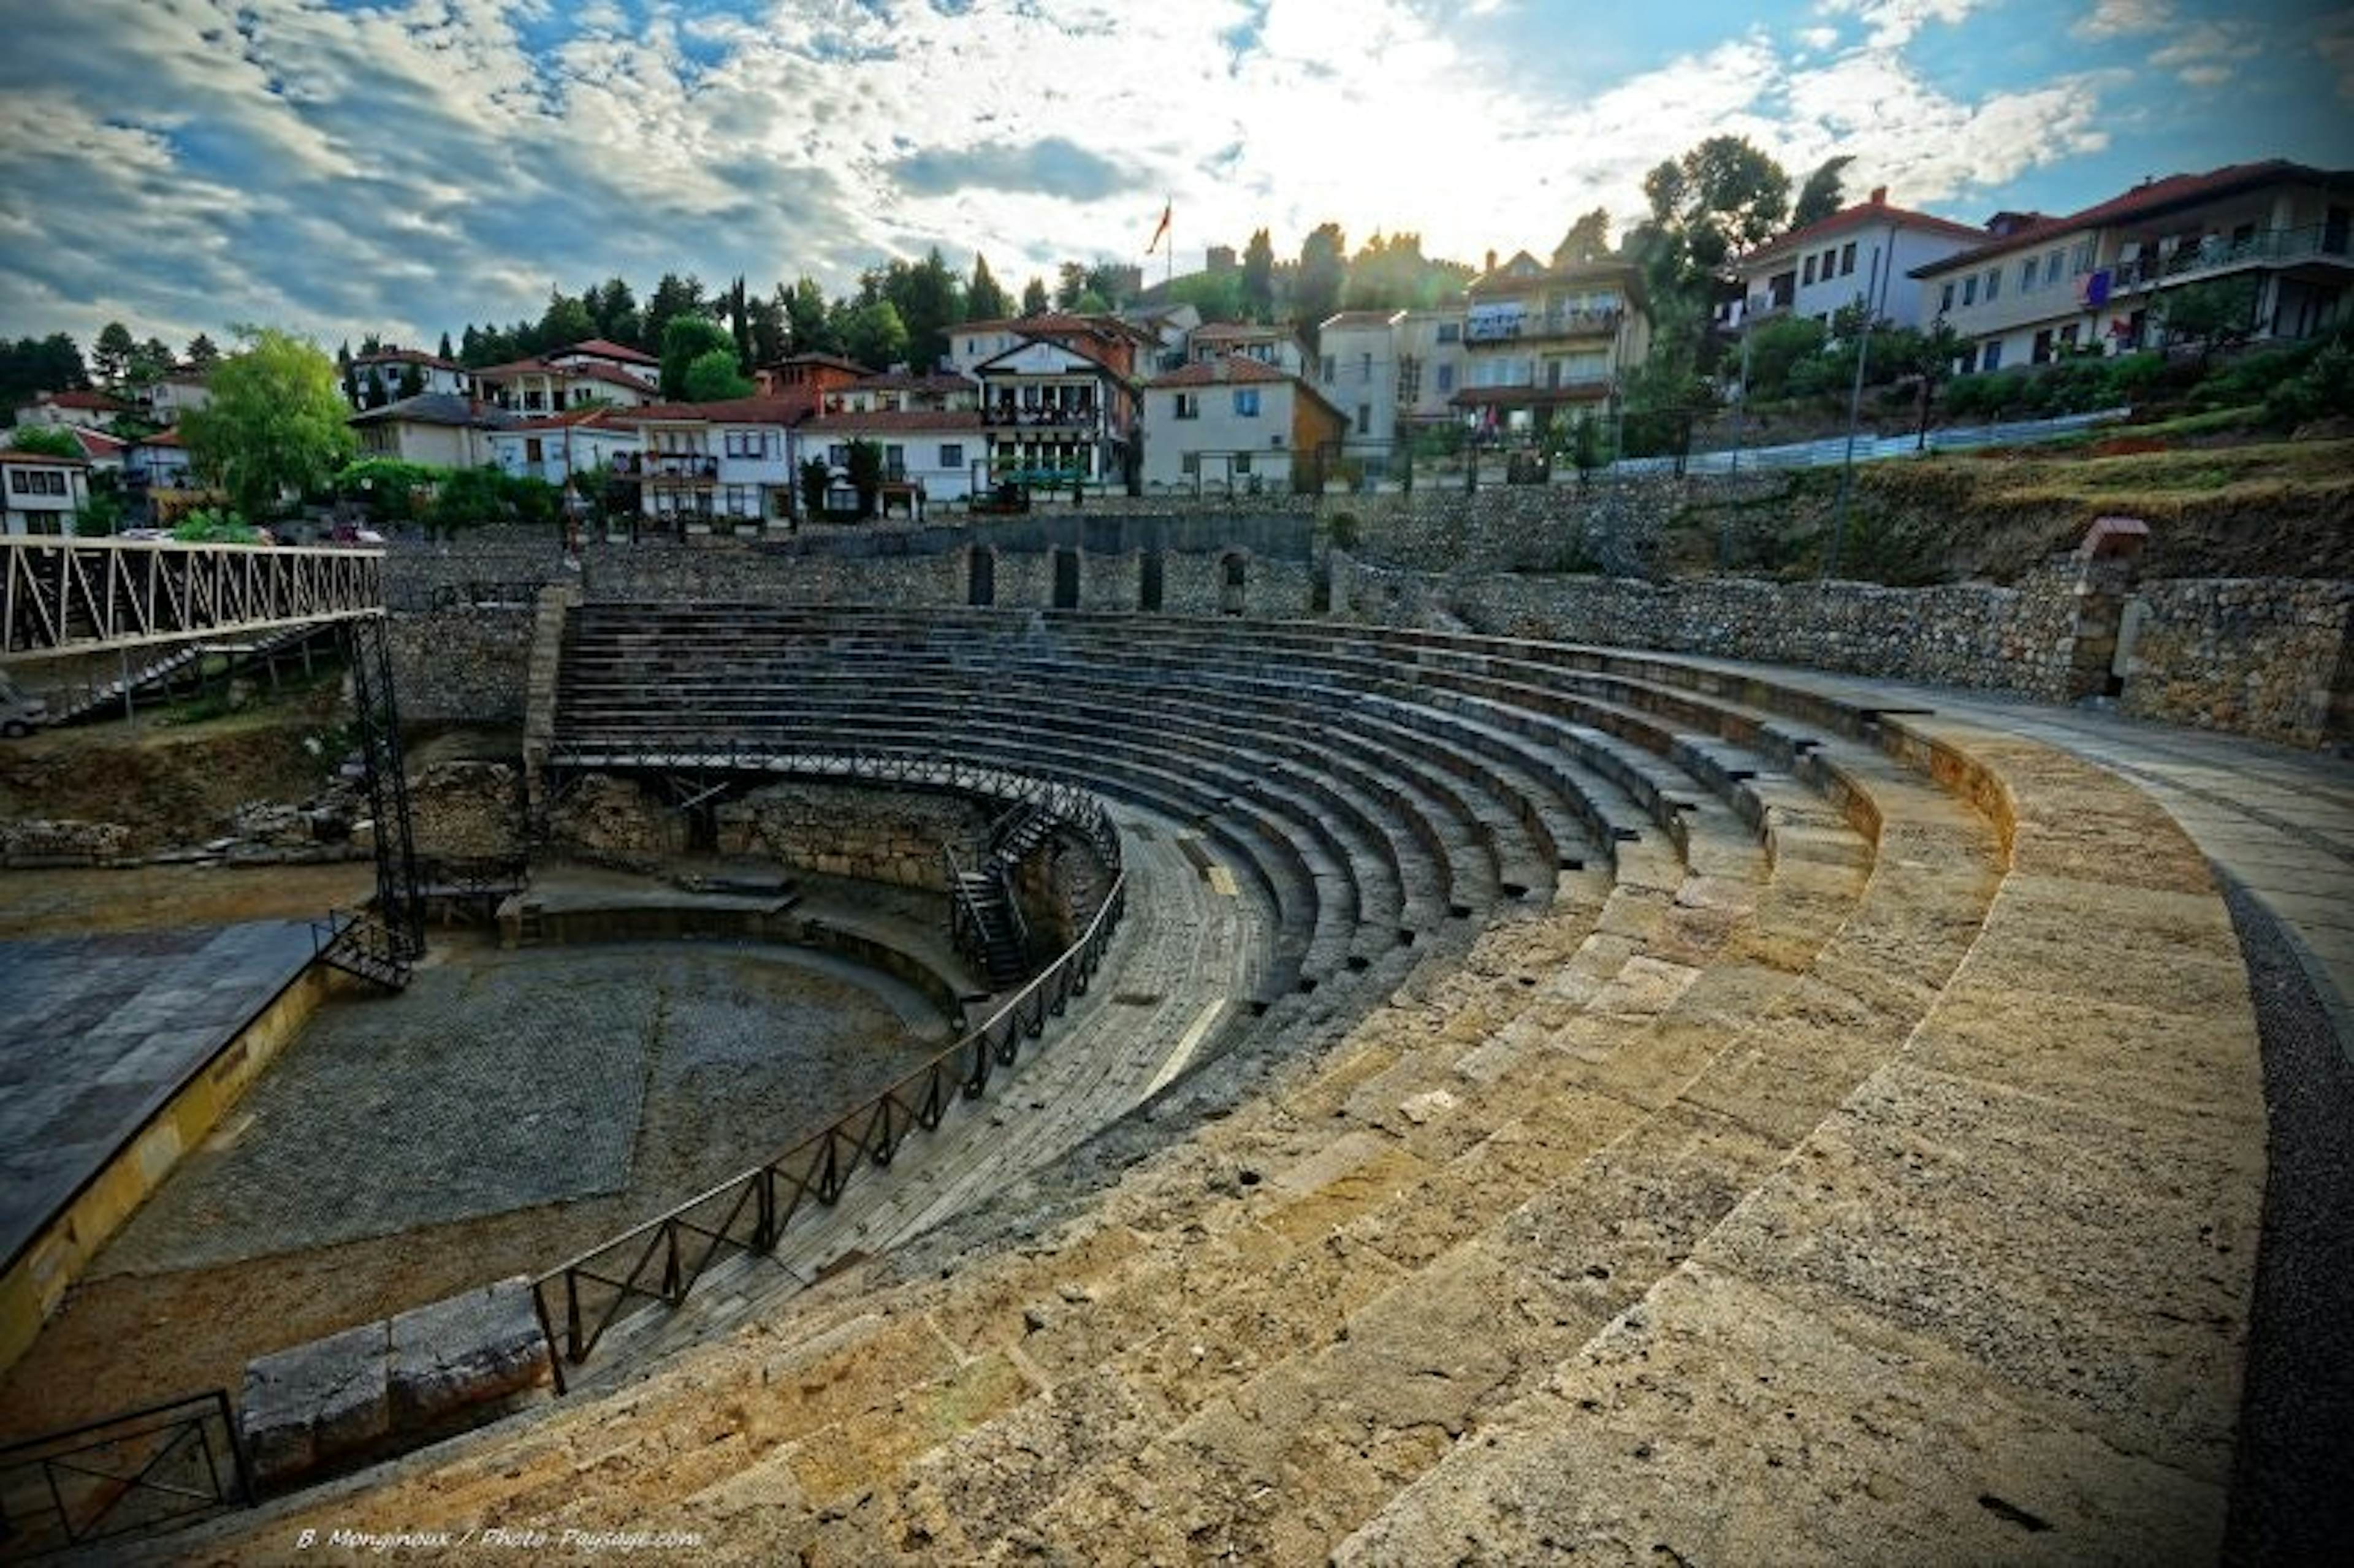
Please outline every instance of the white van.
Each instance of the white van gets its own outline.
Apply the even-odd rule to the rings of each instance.
[[[12,683],[5,673],[0,673],[0,736],[14,738],[27,735],[46,720],[47,707],[43,701],[25,694]]]

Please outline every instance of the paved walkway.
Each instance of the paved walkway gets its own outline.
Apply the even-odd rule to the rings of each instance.
[[[57,938],[0,944],[0,1259],[12,1259],[144,1121],[313,959],[313,938],[306,922],[273,921],[92,937]]]

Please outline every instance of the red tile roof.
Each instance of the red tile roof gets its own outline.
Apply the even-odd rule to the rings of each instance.
[[[48,405],[65,408],[125,414],[134,412],[133,407],[104,394],[92,391],[69,390],[37,393],[34,404],[25,406]]]
[[[1986,244],[1911,270],[1914,279],[1966,269],[1982,260],[2038,245],[2064,233],[2148,217],[2277,182],[2301,180],[2327,183],[2341,188],[2354,179],[2354,170],[2329,171],[2278,159],[2224,166],[2198,175],[2179,174],[2148,183],[2074,213],[2030,223]]]
[[[1884,200],[1854,204],[1805,227],[1770,238],[1734,260],[1734,266],[1743,269],[1794,252],[1803,252],[1808,247],[1841,233],[1880,222],[1956,239],[1982,240],[1988,236],[1985,228],[1887,204]]]
[[[613,411],[616,423],[689,422],[795,425],[809,417],[816,408],[816,395],[810,389],[795,388],[769,397],[755,397],[701,403],[657,403],[635,408]]]
[[[478,380],[496,382],[528,375],[545,375],[600,382],[620,387],[651,396],[656,393],[656,387],[643,379],[610,366],[592,364],[566,366],[553,365],[544,355],[478,369],[472,373]]]
[[[618,409],[610,406],[599,405],[565,410],[554,414],[535,417],[507,427],[510,431],[531,432],[568,428],[617,426],[624,421],[619,416],[632,411]]]
[[[431,368],[462,372],[463,366],[455,361],[414,349],[397,347],[382,347],[372,353],[363,353],[353,355],[353,365],[382,363],[415,364]]]
[[[1278,368],[1244,355],[1227,355],[1192,363],[1146,382],[1146,389],[1186,388],[1219,385],[1248,385],[1294,382],[1298,378]]]
[[[0,447],[0,463],[34,464],[70,467],[88,467],[87,460],[80,457],[62,457],[42,452],[29,451],[11,447]]]
[[[808,433],[855,435],[865,432],[907,432],[957,431],[981,429],[982,422],[980,411],[972,409],[944,410],[917,409],[831,414],[813,418],[802,427]]]
[[[975,384],[970,377],[953,372],[924,373],[893,372],[865,375],[859,379],[832,390],[836,393],[875,390],[897,390],[954,392],[970,392],[976,390]]]
[[[176,426],[142,438],[133,444],[149,447],[164,447],[181,449],[186,446]]]
[[[79,427],[66,427],[82,448],[84,456],[93,461],[119,457],[129,442],[105,432]]]
[[[593,338],[554,351],[553,355],[576,354],[591,355],[650,367],[659,367],[659,358],[634,348],[601,338]]]

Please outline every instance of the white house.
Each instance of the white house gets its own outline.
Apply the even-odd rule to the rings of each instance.
[[[1311,376],[1314,357],[1304,342],[1290,326],[1219,322],[1199,325],[1186,337],[1183,357],[1186,362],[1204,363],[1232,355],[1253,358],[1293,376]]]
[[[175,429],[159,432],[129,443],[123,453],[123,470],[126,487],[135,492],[168,491],[193,488],[191,456]]]
[[[1348,440],[1371,442],[1388,442],[1396,430],[1398,330],[1406,318],[1406,312],[1358,310],[1339,313],[1319,324],[1315,386],[1327,401],[1341,410],[1350,422]]]
[[[914,373],[900,371],[864,376],[823,392],[822,411],[829,415],[920,409],[972,409],[978,406],[980,385],[969,376],[950,372]]]
[[[1982,228],[1888,204],[1885,186],[1873,189],[1868,200],[1765,242],[1736,260],[1733,266],[1743,288],[1739,309],[1729,313],[1728,324],[1752,323],[1782,313],[1816,319],[1828,326],[1834,313],[1869,297],[1877,313],[1902,326],[1920,326],[1935,313],[1924,310],[1914,270],[1983,243],[1988,233]]]
[[[1038,338],[1023,342],[973,367],[981,389],[981,412],[991,473],[1047,473],[1073,477],[1087,484],[1124,483],[1135,422],[1134,397],[1126,377],[1129,371],[1071,344]]]
[[[356,410],[383,406],[406,395],[404,388],[413,385],[413,393],[436,393],[462,397],[472,393],[472,376],[455,361],[413,349],[387,345],[353,356],[345,370],[345,394]]]
[[[480,467],[493,461],[488,434],[512,423],[512,417],[468,398],[444,394],[423,394],[352,416],[347,422],[357,435],[361,450],[368,455],[396,458],[404,461],[449,468]]]
[[[70,534],[73,515],[88,503],[87,464],[80,459],[64,458],[0,447],[0,500],[5,500],[5,513],[0,513],[0,532],[11,535]]]
[[[140,408],[100,392],[70,390],[37,393],[33,403],[17,406],[15,423],[19,427],[33,425],[102,429],[119,418],[138,415]]]
[[[1345,417],[1306,381],[1256,358],[1233,355],[1193,363],[1148,381],[1142,391],[1142,482],[1147,494],[1163,491],[1289,492],[1297,482],[1321,483],[1323,460],[1333,453],[1346,429]]]
[[[822,414],[800,427],[795,435],[796,461],[820,456],[827,461],[837,491],[847,488],[849,445],[865,440],[881,448],[885,482],[917,485],[926,503],[964,499],[972,493],[975,471],[986,460],[981,413],[970,407],[960,408],[921,408]]]
[[[138,390],[147,421],[164,427],[175,427],[186,413],[208,407],[211,399],[207,371],[191,364],[181,364]]]
[[[486,433],[491,461],[510,476],[536,478],[562,488],[577,474],[599,469],[611,470],[621,454],[634,454],[642,449],[642,430],[626,413],[602,405],[522,421]]]
[[[1391,330],[1395,363],[1394,393],[1396,419],[1405,426],[1458,423],[1462,416],[1452,399],[1465,384],[1467,352],[1465,340],[1466,311],[1460,306],[1407,311]]]
[[[541,355],[472,371],[475,385],[502,409],[527,415],[552,413],[600,402],[626,408],[645,406],[658,401],[659,362],[652,356],[607,340],[593,339]]]
[[[703,534],[720,526],[732,531],[758,531],[768,521],[790,516],[793,505],[792,431],[814,411],[813,396],[801,392],[790,395],[692,403],[653,404],[618,417],[636,425],[641,437],[638,451],[616,453],[610,464],[614,478],[639,483],[642,514],[684,534]]]
[[[1982,371],[2041,363],[2078,352],[2115,353],[2151,344],[2168,291],[2213,280],[2245,279],[2251,292],[2249,325],[2258,339],[2314,336],[2347,318],[2354,291],[2354,170],[2327,170],[2271,160],[2155,180],[2069,216],[2009,215],[1981,244],[1915,270],[1927,315],[1943,317],[1967,341],[1964,367]]]

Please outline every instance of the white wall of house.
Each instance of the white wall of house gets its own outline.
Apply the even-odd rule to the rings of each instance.
[[[1396,434],[1397,346],[1394,329],[1388,325],[1327,325],[1319,333],[1317,388],[1348,420],[1346,440],[1387,441]]]
[[[14,460],[0,462],[0,503],[5,503],[5,532],[10,535],[69,533],[73,514],[88,503],[86,474],[80,463],[48,463]]]
[[[192,463],[186,448],[175,445],[155,446],[134,441],[125,449],[123,466],[126,477],[153,488],[166,489],[187,488],[191,482]]]
[[[737,527],[760,526],[784,514],[792,485],[791,431],[779,423],[673,421],[641,426],[640,455],[653,471],[641,484],[641,510],[646,515],[666,520],[684,514],[689,531],[703,531],[721,518]],[[706,483],[698,472],[686,476],[692,482],[676,482],[680,476],[663,473],[665,459],[712,459],[713,475]]]
[[[73,427],[101,430],[119,416],[109,410],[68,407],[52,402],[38,401],[17,407],[15,423],[19,426]]]
[[[364,394],[372,385],[380,388],[384,401],[394,401],[405,395],[401,386],[412,368],[419,377],[418,392],[464,395],[469,389],[471,378],[462,371],[416,363],[392,360],[355,361],[350,369],[355,383]]]
[[[392,457],[404,461],[451,468],[481,467],[493,459],[484,429],[404,419],[382,419],[355,427],[364,453]]]
[[[950,366],[958,374],[970,376],[977,366],[1013,347],[1023,340],[1021,334],[1009,329],[974,330],[968,328],[952,329],[949,348]]]
[[[150,421],[167,428],[176,425],[186,412],[207,408],[212,399],[208,385],[201,379],[192,376],[167,376],[150,385],[143,394]]]
[[[1145,389],[1142,482],[1148,495],[1157,490],[1194,491],[1197,476],[1207,488],[1224,489],[1230,478],[1236,490],[1247,490],[1255,478],[1261,489],[1288,493],[1291,481],[1295,390],[1289,382],[1272,382]]]
[[[1410,420],[1435,421],[1458,417],[1449,399],[1464,386],[1467,362],[1463,328],[1466,313],[1458,309],[1410,311],[1393,334],[1397,354],[1396,404],[1399,416]]]
[[[902,428],[875,429],[861,427],[854,417],[819,421],[796,432],[796,463],[818,457],[827,461],[840,484],[847,485],[847,448],[853,440],[867,440],[882,450],[886,472],[922,485],[927,503],[965,499],[972,493],[971,471],[987,458],[982,431],[970,424],[928,429]]]
[[[617,453],[638,451],[641,444],[637,430],[571,427],[529,431],[503,430],[485,433],[493,461],[510,476],[536,478],[561,487],[575,472],[610,465]]]

